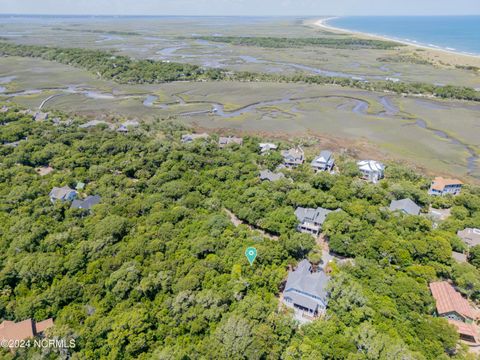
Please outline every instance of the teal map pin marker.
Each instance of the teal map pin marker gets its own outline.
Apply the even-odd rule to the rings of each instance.
[[[252,247],[248,247],[245,252],[245,256],[246,256],[251,266],[252,266],[254,261],[257,256],[257,252],[256,248]]]

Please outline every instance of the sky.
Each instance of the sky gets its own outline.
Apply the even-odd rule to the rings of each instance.
[[[310,15],[314,16],[319,15],[467,15],[480,14],[480,0],[337,0],[0,0],[0,13],[7,14],[51,14],[100,15],[239,15]]]

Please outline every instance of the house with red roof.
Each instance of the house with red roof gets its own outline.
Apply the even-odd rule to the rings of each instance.
[[[52,319],[48,319],[37,323],[31,319],[29,319],[16,323],[12,321],[4,320],[0,325],[0,341],[7,341],[8,345],[12,344],[16,341],[20,341],[30,339],[42,334],[47,329],[53,326],[54,324]],[[16,350],[13,347],[12,350]]]
[[[435,282],[430,284],[430,290],[436,302],[436,308],[438,316],[446,318],[450,324],[456,326],[461,339],[476,344],[480,344],[480,339],[476,322],[479,317],[479,312],[471,306],[467,300],[458,292],[454,288],[451,284],[445,281]]]

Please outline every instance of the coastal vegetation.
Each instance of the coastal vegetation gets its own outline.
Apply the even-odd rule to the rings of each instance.
[[[259,137],[245,137],[243,145],[219,149],[215,133],[209,139],[181,145],[180,136],[191,129],[162,119],[122,134],[101,125],[88,130],[77,127],[86,120],[74,117],[72,122],[56,124],[50,121],[35,122],[12,103],[5,103],[9,110],[0,114],[0,250],[0,317],[10,320],[55,318],[55,328],[47,335],[76,340],[76,347],[60,354],[75,359],[200,359],[205,358],[228,359],[392,359],[398,354],[411,359],[468,359],[464,347],[457,347],[458,335],[445,319],[436,318],[427,282],[448,277],[472,300],[480,299],[480,274],[474,257],[471,264],[456,264],[451,257],[452,248],[461,246],[455,232],[466,227],[480,227],[480,188],[467,185],[460,196],[437,199],[426,195],[430,180],[397,163],[388,164],[386,179],[376,185],[361,181],[353,158],[338,155],[338,174],[314,174],[307,164],[286,173],[286,179],[273,183],[258,180],[259,169],[275,169],[282,159],[276,151],[262,157],[258,152]],[[328,217],[324,230],[333,251],[353,259],[345,265],[332,265],[331,297],[326,318],[298,328],[287,311],[279,308],[278,296],[289,267],[306,257],[319,262],[320,249],[309,235],[296,233],[294,210],[298,206],[343,210]],[[430,204],[452,209],[452,216],[435,229],[427,217],[392,214],[385,210],[391,199],[411,198],[426,210]],[[71,209],[69,203],[51,202],[48,195],[53,186],[74,186],[79,180],[87,184],[82,195],[101,195],[102,201],[91,212]],[[229,210],[245,223],[279,236],[276,241],[244,225],[234,226],[225,210]],[[33,358],[38,348],[1,353],[2,358]],[[242,253],[251,245],[259,250],[254,266],[250,266]],[[50,349],[41,353],[45,359],[58,359],[58,350]],[[34,169],[49,166],[54,170],[42,177]],[[3,146],[20,139],[18,146]],[[281,142],[281,149],[291,145]]]
[[[415,54],[409,55],[404,54],[400,55],[397,55],[385,56],[377,58],[377,61],[381,62],[392,63],[404,63],[409,64],[428,65],[432,65],[432,63],[426,59],[422,58],[414,53]]]
[[[253,46],[269,48],[296,48],[310,46],[315,46],[327,48],[344,49],[366,49],[389,50],[403,46],[402,44],[390,41],[365,39],[353,37],[316,37],[298,38],[276,37],[251,37],[229,36],[203,36],[199,38],[206,41],[217,42],[243,46]]]
[[[291,75],[244,72],[233,72],[222,69],[203,68],[199,66],[182,63],[148,60],[137,60],[115,54],[107,51],[27,45],[18,45],[0,41],[0,56],[15,56],[39,58],[85,69],[90,71],[103,78],[126,84],[149,84],[179,81],[221,81],[276,82],[292,83],[325,84],[334,84],[338,86],[358,88],[371,91],[388,92],[403,94],[431,96],[441,98],[480,101],[480,92],[471,88],[451,85],[441,86],[425,83],[415,83],[384,81],[366,81],[348,78],[313,75],[302,73]]]

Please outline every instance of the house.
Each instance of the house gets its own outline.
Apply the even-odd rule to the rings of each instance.
[[[460,194],[463,184],[464,183],[457,179],[449,179],[441,177],[436,177],[433,181],[430,188],[428,194],[436,196],[443,196],[448,194],[455,195]]]
[[[303,150],[299,147],[295,148],[294,148],[287,150],[283,150],[281,153],[284,159],[284,165],[287,167],[293,168],[298,166],[304,163],[305,159],[305,156]]]
[[[316,171],[331,171],[333,168],[335,164],[332,152],[327,150],[324,150],[313,160],[311,164],[312,168]]]
[[[283,173],[275,173],[269,170],[263,170],[261,171],[260,172],[260,180],[265,181],[269,181],[273,182],[278,181],[286,177],[285,176]]]
[[[390,205],[389,210],[393,212],[395,211],[399,211],[409,215],[419,215],[420,213],[421,207],[419,206],[414,202],[410,199],[404,199],[400,200],[393,200]]]
[[[76,209],[91,210],[92,207],[100,203],[101,201],[101,197],[97,195],[93,196],[89,196],[83,200],[78,199],[73,201],[71,207],[72,209]]]
[[[326,219],[327,215],[334,211],[326,209],[320,207],[316,209],[310,208],[305,208],[299,207],[295,210],[295,214],[299,222],[297,229],[299,232],[312,234],[313,235],[317,235],[320,233],[322,226]],[[339,209],[335,211],[340,211]]]
[[[432,295],[436,302],[436,308],[438,316],[439,316],[467,323],[472,323],[477,320],[479,314],[472,308],[467,300],[458,292],[454,288],[448,281],[440,281],[438,282],[433,282],[429,285]]]
[[[48,119],[49,115],[49,113],[39,112],[38,112],[33,115],[34,122],[35,121],[44,121]]]
[[[128,128],[124,125],[123,124],[119,126],[116,131],[120,133],[128,133],[129,129],[128,131]]]
[[[29,339],[43,334],[45,330],[52,327],[54,324],[52,319],[48,319],[37,323],[31,319],[29,319],[16,323],[12,321],[3,321],[0,325],[0,341],[7,342],[6,347],[10,347],[13,351],[16,346],[12,346],[17,342]]]
[[[446,320],[452,325],[456,327],[461,339],[469,343],[470,344],[477,346],[480,344],[480,338],[478,332],[478,327],[474,324],[470,324],[450,319]]]
[[[270,152],[271,150],[275,150],[279,148],[278,147],[276,144],[270,143],[260,143],[259,145],[260,149],[260,153],[262,154],[266,154]]]
[[[329,279],[328,275],[321,269],[317,271],[312,271],[312,266],[308,260],[302,260],[295,270],[289,272],[285,288],[283,292],[283,303],[288,307],[294,309],[296,319],[302,322],[307,322],[325,313],[328,302],[328,298],[327,287]]]
[[[362,178],[371,182],[376,183],[384,177],[385,165],[377,161],[373,160],[363,160],[356,163],[362,175]]]
[[[0,113],[4,113],[9,111],[9,108],[8,107],[4,105],[0,110]]]
[[[436,282],[430,283],[430,289],[436,303],[437,316],[446,318],[452,324],[456,326],[462,339],[474,343],[478,343],[479,341],[475,322],[478,318],[478,312],[470,306],[468,302],[460,293],[455,290],[451,284],[445,281]]]
[[[437,209],[430,206],[428,214],[429,217],[435,222],[443,221],[447,219],[451,216],[451,209]]]
[[[464,243],[470,247],[480,245],[480,229],[474,228],[467,228],[465,229],[457,232],[457,235],[461,238]]]
[[[129,120],[120,125],[116,131],[122,133],[128,133],[130,128],[134,128],[139,126],[139,125],[138,121],[133,120]]]
[[[86,184],[83,182],[77,182],[75,189],[78,191],[80,191],[84,190]]]
[[[209,138],[209,135],[205,133],[201,133],[203,134],[188,134],[182,135],[181,142],[184,143],[191,143],[196,140],[199,139],[205,139]]]
[[[92,128],[102,124],[106,125],[111,129],[113,128],[113,124],[111,124],[105,121],[101,120],[92,120],[88,122],[80,125],[79,124],[79,128],[86,129]]]
[[[58,187],[54,187],[51,191],[49,195],[52,202],[54,202],[58,200],[63,201],[71,201],[75,199],[77,195],[77,191],[76,191],[66,186],[63,187],[59,188]]]
[[[452,257],[456,262],[461,263],[466,263],[467,261],[467,256],[465,254],[458,252],[452,251]]]
[[[234,136],[231,136],[227,137],[220,137],[219,140],[219,147],[222,148],[232,144],[243,145],[243,138],[233,137]]]

